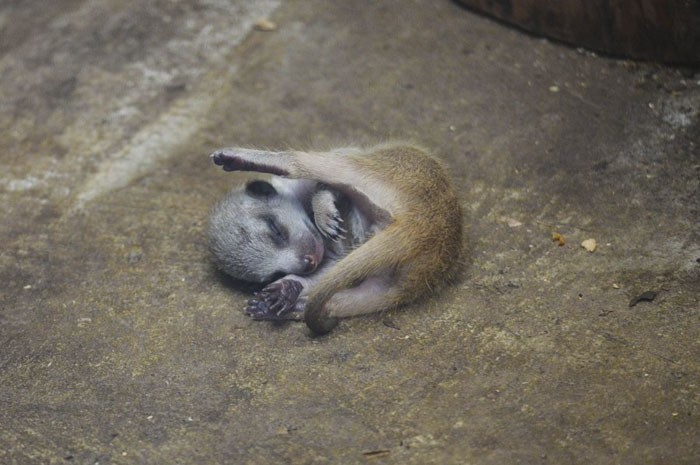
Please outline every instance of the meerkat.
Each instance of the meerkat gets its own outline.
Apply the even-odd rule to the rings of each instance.
[[[337,325],[338,319],[376,312],[410,302],[433,291],[442,283],[452,278],[462,250],[462,212],[455,190],[442,166],[423,150],[410,145],[390,144],[364,149],[356,148],[338,149],[330,152],[268,151],[239,148],[220,149],[211,154],[212,160],[226,171],[253,171],[272,175],[271,181],[254,180],[241,191],[235,191],[213,211],[209,232],[211,248],[221,268],[235,278],[268,284],[247,304],[246,313],[257,319],[301,318],[315,334],[326,334]]]
[[[372,229],[358,211],[353,209],[348,199],[313,181],[273,177],[269,180],[256,179],[246,183],[244,187],[232,189],[213,209],[209,221],[209,246],[219,268],[236,279],[254,283],[271,283],[248,302],[246,313],[254,319],[269,320],[301,319],[305,297],[312,285],[329,266],[353,248],[364,242]],[[292,298],[291,292],[300,292],[297,299]],[[280,291],[284,298],[276,296]],[[340,226],[346,222],[348,227]]]

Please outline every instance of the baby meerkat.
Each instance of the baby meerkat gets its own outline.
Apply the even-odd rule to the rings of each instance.
[[[462,247],[462,213],[456,193],[444,169],[424,151],[409,145],[381,145],[367,149],[351,148],[322,152],[274,152],[237,148],[218,149],[210,157],[226,171],[253,171],[273,175],[270,181],[257,180],[230,194],[215,208],[210,221],[209,235],[211,249],[220,267],[236,279],[269,284],[248,303],[246,313],[257,319],[303,319],[315,334],[324,334],[333,329],[340,318],[375,312],[409,302],[436,289],[439,284],[452,278]]]

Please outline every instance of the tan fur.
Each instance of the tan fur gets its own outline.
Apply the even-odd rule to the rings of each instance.
[[[374,312],[409,302],[438,288],[439,284],[451,279],[462,249],[462,215],[457,196],[444,169],[423,151],[413,146],[382,146],[365,153],[349,156],[349,161],[370,184],[374,183],[384,194],[369,195],[379,206],[388,210],[394,220],[388,226],[342,260],[324,276],[308,297],[305,319],[312,330],[318,333],[325,333],[334,326],[336,318]],[[391,276],[393,292],[387,292],[384,299],[355,303],[354,309],[343,306],[343,299],[332,299],[333,295],[369,277]]]

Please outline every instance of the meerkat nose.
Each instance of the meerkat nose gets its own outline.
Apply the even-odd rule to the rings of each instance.
[[[305,255],[303,259],[304,261],[304,267],[305,267],[304,271],[305,273],[309,273],[314,272],[318,264],[316,257],[312,255]]]

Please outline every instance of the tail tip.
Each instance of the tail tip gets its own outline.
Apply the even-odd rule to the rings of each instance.
[[[304,316],[305,323],[315,336],[322,336],[331,332],[337,325],[339,320],[328,315],[328,311],[322,310],[318,312],[306,312]]]

